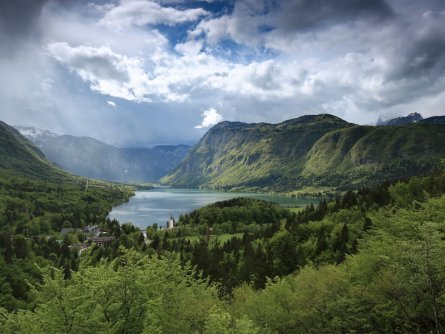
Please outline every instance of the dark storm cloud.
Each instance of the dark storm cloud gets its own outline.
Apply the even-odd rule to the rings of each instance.
[[[289,0],[291,1],[280,2],[280,9],[277,18],[277,25],[282,29],[291,31],[313,29],[319,27],[324,27],[332,24],[367,19],[374,21],[386,20],[394,15],[394,12],[390,5],[383,0],[369,0],[365,1],[351,0]]]
[[[22,37],[34,32],[34,25],[40,14],[43,7],[49,0],[2,0],[0,3],[0,36],[5,39],[14,39],[20,37]]]
[[[402,51],[399,58],[394,60],[395,64],[393,74],[387,79],[395,80],[399,80],[411,78],[417,78],[427,76],[434,78],[442,76],[445,70],[445,29],[429,31],[417,39],[410,42],[406,49]]]

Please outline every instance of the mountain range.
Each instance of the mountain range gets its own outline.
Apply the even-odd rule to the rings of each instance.
[[[48,159],[67,171],[81,176],[117,182],[149,182],[156,181],[168,173],[182,161],[190,147],[185,145],[162,145],[149,148],[121,148],[107,144],[91,137],[80,137],[69,135],[59,135],[46,130],[42,130],[31,127],[15,126],[19,131],[39,148]]]
[[[341,189],[354,188],[444,170],[445,162],[445,116],[438,116],[400,125],[370,126],[357,125],[328,114],[302,116],[277,124],[262,123],[222,122],[210,129],[195,146],[158,146],[151,148],[119,148],[88,137],[79,137],[57,134],[32,128],[17,127],[25,137],[11,127],[2,122],[1,167],[5,170],[23,172],[46,176],[50,174],[62,177],[65,173],[62,169],[78,175],[112,181],[128,182],[155,181],[162,177],[161,183],[177,187],[208,188],[231,190],[242,190],[291,191],[313,186]],[[17,154],[21,156],[21,162],[14,160]],[[54,163],[47,162],[45,156]]]
[[[445,117],[436,117],[418,122],[395,126],[362,126],[349,123],[333,115],[323,114],[304,116],[277,124],[251,124],[236,122],[222,122],[210,129],[174,171],[162,179],[163,183],[181,187],[205,187],[223,189],[258,188],[277,191],[285,191],[309,186],[345,188],[356,187],[423,174],[443,169],[445,154]]]
[[[419,122],[423,120],[423,118],[421,114],[417,113],[411,113],[411,114],[387,120],[378,119],[377,125],[383,126],[384,125],[390,126],[401,125],[409,124]]]
[[[0,174],[10,176],[23,176],[31,178],[36,178],[44,180],[51,180],[56,181],[68,178],[68,174],[47,160],[44,155],[40,150],[24,137],[14,128],[5,123],[0,121]]]

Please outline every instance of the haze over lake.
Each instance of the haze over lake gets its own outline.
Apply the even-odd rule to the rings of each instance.
[[[176,189],[164,187],[157,187],[150,190],[140,191],[136,192],[129,202],[113,208],[109,215],[110,219],[117,219],[120,223],[130,222],[143,229],[155,223],[160,226],[164,226],[171,213],[177,221],[180,214],[186,213],[212,203],[238,197],[244,197],[255,198],[275,202],[287,206],[305,206],[317,200],[309,199],[288,197],[273,195],[253,193],[240,193],[220,192],[208,190],[186,189]]]

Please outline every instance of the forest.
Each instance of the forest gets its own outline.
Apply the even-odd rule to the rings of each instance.
[[[11,226],[2,233],[1,264],[0,332],[5,333],[313,333],[347,332],[352,333],[412,332],[421,333],[442,333],[445,323],[445,261],[443,257],[445,232],[445,174],[389,184],[347,192],[331,201],[324,201],[293,212],[271,203],[242,198],[217,203],[182,216],[178,227],[170,231],[152,229],[146,232],[150,242],[144,241],[140,231],[131,225],[108,220],[101,216],[103,230],[114,236],[116,241],[107,246],[93,245],[80,255],[72,246],[83,235],[74,233],[57,242],[54,238],[30,237],[33,230],[15,225],[23,232],[10,237]],[[2,221],[12,214],[31,214],[19,206],[6,206],[2,204]],[[58,227],[57,219],[48,225],[50,229]],[[82,206],[89,207],[88,199],[83,199]],[[85,223],[95,215],[82,217]],[[96,195],[96,204],[100,203],[100,196]],[[243,231],[242,226],[251,226]]]

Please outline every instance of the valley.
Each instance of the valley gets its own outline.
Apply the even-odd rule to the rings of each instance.
[[[30,127],[15,126],[19,131],[39,148],[49,160],[69,172],[81,176],[115,182],[140,183],[155,182],[173,169],[184,157],[190,148],[186,145],[160,145],[149,148],[139,147],[122,148],[107,144],[91,137],[80,137],[69,135],[59,135],[46,130],[42,130]]]
[[[87,0],[0,0],[0,267],[0,334],[445,334],[445,0]]]
[[[37,147],[5,122],[0,125],[0,333],[12,333],[78,332],[97,333],[117,328],[124,333],[140,333],[161,328],[164,333],[214,333],[215,326],[233,333],[262,334],[304,333],[308,327],[317,332],[363,331],[370,328],[392,332],[401,329],[411,332],[420,328],[430,330],[441,323],[431,310],[431,300],[441,305],[440,297],[444,292],[445,267],[442,256],[445,206],[444,133],[441,119],[396,126],[357,126],[330,115],[300,117],[275,125],[222,122],[208,131],[201,140],[163,181],[190,188],[150,187],[146,190],[140,185],[105,181],[73,175],[49,161]],[[347,318],[341,311],[345,302],[350,306]],[[175,323],[165,318],[165,313],[180,318]],[[231,322],[213,322],[223,316]],[[442,319],[443,312],[439,305],[436,311]],[[413,280],[412,271],[421,270]],[[402,289],[398,300],[392,296]],[[219,191],[215,189],[230,189],[238,192]],[[311,198],[298,197],[306,192]],[[251,188],[256,192],[241,192]],[[379,316],[383,322],[374,323]]]

